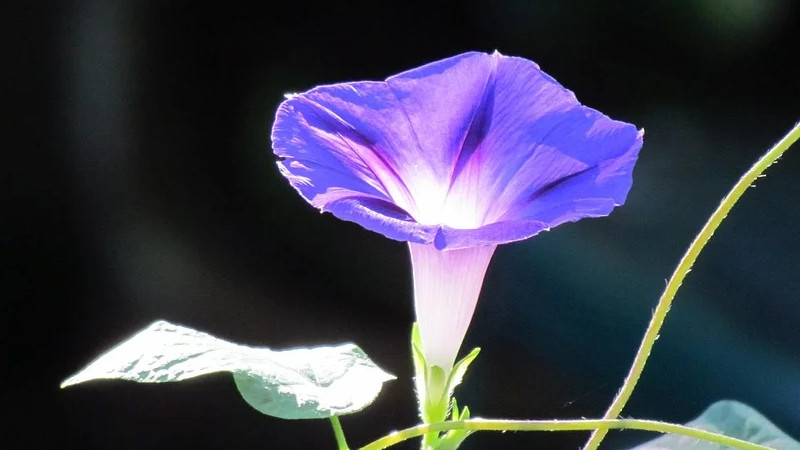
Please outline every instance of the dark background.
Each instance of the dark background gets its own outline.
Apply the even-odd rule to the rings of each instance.
[[[458,395],[480,417],[567,418],[600,416],[620,386],[659,294],[685,248],[735,179],[800,118],[800,4],[790,0],[525,1],[395,2],[205,2],[84,0],[71,2],[3,2],[3,191],[2,230],[2,404],[5,411],[3,448],[152,449],[333,449],[335,444],[327,421],[286,421],[262,416],[241,401],[229,376],[217,375],[165,386],[103,381],[60,391],[58,383],[119,341],[160,317],[246,344],[281,347],[353,341],[398,378],[367,411],[342,419],[353,447],[416,422],[407,339],[412,319],[410,267],[405,246],[313,210],[279,177],[268,139],[273,114],[284,93],[302,91],[319,84],[362,79],[374,80],[467,50],[494,51],[533,59],[590,106],[647,130],[628,203],[607,218],[566,225],[527,241],[500,247],[489,270],[482,297],[464,348],[484,348]],[[794,149],[748,192],[712,240],[680,292],[626,416],[686,422],[716,400],[730,397],[751,404],[792,435],[800,437],[800,205],[800,149]],[[578,448],[586,433],[490,433],[473,436],[463,448]],[[651,435],[616,431],[606,443],[617,449]]]

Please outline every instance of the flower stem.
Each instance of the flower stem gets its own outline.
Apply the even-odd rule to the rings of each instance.
[[[338,450],[349,450],[349,448],[340,422],[338,416],[334,415],[330,417],[334,433],[338,446]]]
[[[634,429],[667,433],[673,433],[713,442],[732,448],[744,450],[773,450],[767,447],[724,435],[681,425],[648,420],[625,419],[569,420],[534,420],[528,421],[508,420],[471,419],[462,421],[450,421],[431,424],[423,424],[394,432],[363,447],[358,450],[381,450],[409,439],[421,436],[427,433],[454,430],[493,431],[583,431],[595,429]]]
[[[679,263],[660,298],[628,374],[621,389],[603,417],[605,419],[616,419],[629,399],[639,379],[674,298],[684,279],[702,250],[732,208],[743,194],[766,169],[771,165],[794,143],[800,138],[800,121],[792,129],[748,170],[733,187],[707,221],[686,252]],[[583,450],[596,450],[609,430],[597,428],[593,433],[585,445]]]

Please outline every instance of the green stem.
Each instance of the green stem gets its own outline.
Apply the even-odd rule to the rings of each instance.
[[[439,433],[435,432],[429,432],[422,435],[422,442],[421,446],[422,450],[427,450],[436,448],[436,446],[439,440]]]
[[[349,450],[349,448],[340,422],[338,416],[334,415],[330,417],[330,419],[338,446],[338,450]]]
[[[773,450],[768,447],[752,443],[720,434],[680,425],[648,420],[623,419],[605,420],[607,419],[589,420],[533,420],[529,421],[505,420],[472,419],[463,421],[450,421],[431,424],[424,424],[394,432],[363,447],[358,450],[381,450],[409,439],[421,436],[427,433],[454,430],[493,431],[583,431],[595,429],[634,429],[667,433],[673,433],[713,442],[732,448],[744,450]]]
[[[691,244],[675,270],[660,299],[636,355],[630,370],[621,389],[603,417],[605,419],[616,419],[629,399],[641,375],[676,293],[701,251],[732,208],[743,194],[767,168],[777,160],[800,136],[800,121],[772,148],[763,156],[746,172],[725,197]],[[596,429],[584,446],[584,450],[596,450],[607,433],[609,429]]]

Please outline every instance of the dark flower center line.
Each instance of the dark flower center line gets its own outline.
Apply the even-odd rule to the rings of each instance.
[[[558,188],[562,184],[572,179],[598,168],[599,164],[596,164],[580,170],[559,179],[551,181],[527,196],[523,200],[516,203],[515,208],[522,208],[530,204]],[[563,204],[553,205],[547,208],[540,210],[540,213],[551,211],[563,206]],[[598,197],[587,197],[579,200],[586,200],[609,199],[613,201],[615,200],[611,197],[602,196]],[[573,203],[579,199],[573,199],[564,203]],[[508,221],[512,219],[504,219]]]
[[[453,184],[457,169],[463,153],[465,145],[475,123],[475,119],[485,106],[489,85],[494,82],[497,66],[496,58],[492,58],[492,66],[488,72],[477,107],[473,111],[469,123],[462,137],[457,154],[454,157],[453,164],[448,182],[448,193]],[[474,151],[470,153],[469,157],[481,147],[479,142],[475,147]]]
[[[556,180],[551,181],[528,195],[524,203],[528,204],[542,197],[555,189],[560,185],[568,181],[592,170],[598,166],[595,164],[567,175]]]
[[[340,197],[339,199],[366,197],[388,202],[395,202],[388,193],[381,192],[376,189],[380,195],[357,191],[347,188],[341,188],[353,192],[353,194]],[[292,161],[300,162],[307,166],[323,167],[328,170],[334,173],[339,174],[345,177],[352,177],[353,173],[347,171],[336,169],[312,160],[299,158],[291,158]],[[381,185],[380,188],[385,189],[379,180],[375,179]],[[370,187],[375,188],[371,184]]]
[[[456,179],[459,167],[463,168],[467,161],[461,161],[468,140],[476,123],[476,117],[485,112],[487,98],[489,91],[489,86],[494,83],[497,67],[497,60],[492,57],[492,65],[488,73],[481,93],[480,100],[471,115],[469,123],[462,137],[457,154],[454,157],[451,171],[448,182],[448,188],[444,201],[447,202]],[[483,137],[477,142],[476,142],[472,151],[468,153],[466,160],[471,159],[473,155],[479,152],[483,142]],[[476,195],[474,208],[477,213],[479,200]],[[484,211],[480,223],[484,224],[487,213],[488,212]],[[480,170],[478,175],[480,179]]]
[[[528,156],[520,163],[515,165],[513,172],[505,178],[509,180],[516,178],[521,170],[535,157],[546,141],[557,129],[569,122],[569,115],[564,113],[564,117],[554,124],[539,140],[532,148]],[[511,201],[497,217],[504,217],[512,207],[518,203],[516,199]],[[551,189],[557,185],[564,177],[547,183],[544,187],[538,189],[533,193],[540,192],[545,186]],[[502,198],[508,190],[511,183],[507,183],[495,198]],[[528,199],[521,203],[528,204],[533,200],[528,195]],[[572,176],[574,174],[569,174],[567,178]],[[482,221],[486,221],[485,215]],[[594,166],[590,167],[583,170],[587,170]],[[485,214],[488,215],[488,209]],[[580,108],[579,104],[577,107]],[[582,171],[577,173],[582,173]]]
[[[391,175],[408,197],[413,201],[413,196],[403,180],[396,171],[376,148],[373,148],[377,145],[370,139],[362,133],[358,131],[356,127],[346,121],[334,112],[318,102],[304,96],[303,99],[315,106],[321,111],[312,110],[319,118],[325,119],[321,112],[327,114],[356,135],[360,136],[363,140],[369,144],[366,146],[377,159]],[[368,169],[384,191],[385,195],[394,202],[397,203],[397,199],[392,198],[391,192],[388,188],[375,169],[351,144],[340,132],[336,131],[336,134],[342,142],[364,165]]]

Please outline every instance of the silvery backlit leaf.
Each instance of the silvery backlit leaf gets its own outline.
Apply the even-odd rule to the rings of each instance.
[[[217,372],[231,372],[242,395],[252,407],[265,414],[286,419],[322,418],[356,412],[369,405],[378,395],[384,382],[395,378],[375,365],[358,346],[350,343],[327,347],[305,348],[277,351],[266,348],[254,348],[225,341],[199,331],[162,321],[158,321],[107,352],[76,374],[64,381],[61,386],[66,387],[89,381],[105,379],[117,379],[148,383],[175,382]]]

